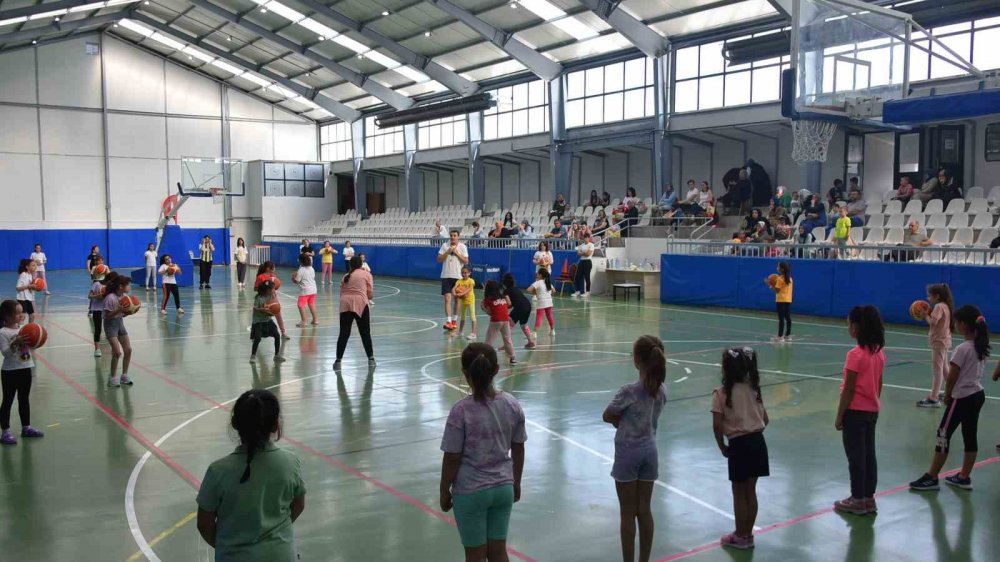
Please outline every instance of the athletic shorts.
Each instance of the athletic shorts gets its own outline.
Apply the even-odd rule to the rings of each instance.
[[[314,305],[316,298],[316,293],[308,295],[299,295],[297,304],[299,308],[303,308],[309,305]]]
[[[515,308],[514,310],[510,311],[510,318],[511,322],[515,324],[526,325],[529,321],[531,313],[531,309],[529,308],[522,309],[520,310]]]
[[[638,447],[623,446],[616,444],[614,462],[611,475],[617,482],[654,481],[658,479],[658,452],[655,444]]]
[[[448,278],[441,278],[441,295],[451,294],[458,279]]]
[[[767,446],[762,432],[756,432],[730,439],[728,443],[728,469],[730,481],[741,482],[753,478],[769,476],[769,463]]]
[[[488,540],[506,540],[514,498],[513,484],[506,484],[467,494],[454,494],[453,499],[455,519],[463,546],[472,548],[486,545]]]
[[[122,317],[108,319],[106,318],[103,320],[104,324],[104,330],[108,339],[124,336],[129,336],[124,324]]]
[[[29,315],[34,313],[33,301],[27,300],[18,300],[17,302],[22,306],[22,310],[24,314]]]

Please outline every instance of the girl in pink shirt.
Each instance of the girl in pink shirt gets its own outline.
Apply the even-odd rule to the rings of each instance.
[[[927,289],[928,300],[933,307],[930,313],[925,318],[929,326],[929,343],[932,353],[931,363],[932,373],[932,385],[930,393],[927,397],[917,402],[918,407],[936,408],[940,407],[940,398],[939,393],[948,370],[948,353],[950,349],[954,322],[952,315],[955,309],[953,297],[948,284],[930,284]]]
[[[369,303],[373,296],[373,279],[371,274],[362,268],[363,262],[359,256],[353,256],[348,262],[349,271],[344,277],[341,285],[340,308],[340,331],[338,337],[336,358],[334,368],[339,369],[351,332],[353,323],[357,322],[363,345],[367,355],[369,368],[374,368],[376,364],[372,344],[370,330],[370,314]]]
[[[878,308],[870,305],[854,306],[849,315],[849,331],[859,344],[847,353],[835,426],[841,432],[848,463],[852,493],[848,498],[834,502],[834,510],[859,515],[864,515],[878,511],[874,497],[877,481],[877,465],[875,447],[875,429],[880,407],[880,397],[882,389],[882,376],[886,360],[883,350],[885,344],[884,327]]]

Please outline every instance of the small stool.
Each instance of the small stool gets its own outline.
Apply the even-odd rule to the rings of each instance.
[[[617,293],[620,288],[624,293],[624,299],[627,303],[629,300],[629,295],[630,291],[635,290],[637,293],[637,297],[641,302],[642,298],[642,285],[634,283],[617,283],[613,285],[613,300],[617,300]]]

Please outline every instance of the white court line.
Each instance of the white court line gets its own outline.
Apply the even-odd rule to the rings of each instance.
[[[553,436],[607,462],[613,463],[614,459],[609,456],[529,419],[525,419],[525,423],[537,429]],[[730,520],[735,520],[734,515],[708,503],[677,488],[665,483],[657,479],[654,484],[670,491]],[[426,369],[431,365],[444,361],[449,358],[445,357],[425,364],[421,368],[421,376],[454,389],[466,395],[469,393],[460,387],[445,380],[439,379],[428,374]]]
[[[601,394],[610,393],[614,391],[612,390],[597,390],[595,391],[577,391],[577,394]]]
[[[674,383],[679,383],[684,381],[688,379],[689,378],[688,376],[684,376],[674,381]]]
[[[692,372],[690,368],[684,367],[683,369],[687,375],[691,375],[692,373]]]

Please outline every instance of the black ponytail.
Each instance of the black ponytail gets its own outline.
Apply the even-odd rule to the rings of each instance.
[[[757,401],[762,403],[762,396],[760,384],[760,377],[756,352],[752,347],[742,347],[740,348],[730,348],[723,351],[722,362],[723,385],[726,395],[726,406],[732,409],[732,389],[736,383],[745,382],[749,384],[753,390]]]
[[[493,384],[493,380],[498,368],[497,354],[494,348],[486,343],[477,342],[468,344],[463,351],[461,358],[463,370],[467,376],[468,381],[472,389],[474,399],[479,402],[485,402],[489,395],[489,391]]]
[[[650,396],[656,397],[666,378],[666,361],[663,343],[657,336],[645,335],[637,339],[633,347],[633,353],[639,362],[645,375],[644,385]]]
[[[552,290],[552,286],[550,278],[550,273],[547,269],[543,268],[539,268],[538,274],[541,275],[546,287],[547,292]]]
[[[247,459],[246,467],[239,482],[244,483],[250,478],[251,464],[255,454],[265,446],[276,426],[279,440],[281,435],[280,422],[280,405],[274,394],[265,389],[254,389],[245,392],[237,399],[232,412],[231,425],[237,432],[246,453]]]
[[[991,349],[988,326],[984,317],[981,312],[977,307],[970,305],[965,305],[959,309],[954,315],[956,321],[965,325],[969,328],[973,335],[973,343],[979,360],[982,361],[989,357]]]
[[[354,255],[348,262],[349,270],[343,279],[343,283],[346,284],[349,282],[352,273],[357,269],[361,268],[363,262],[360,256]]]

